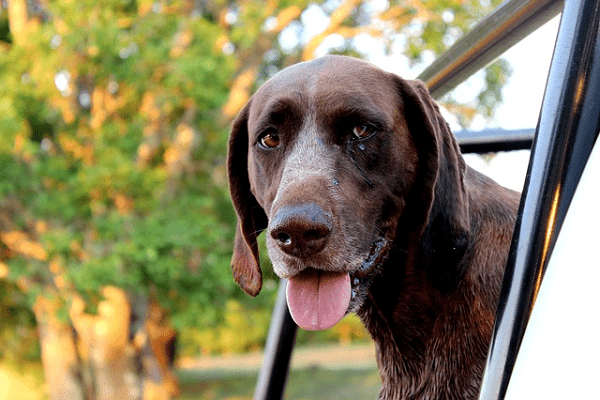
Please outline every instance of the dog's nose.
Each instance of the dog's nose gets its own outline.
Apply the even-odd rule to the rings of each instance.
[[[281,250],[290,255],[300,258],[311,256],[321,251],[325,246],[332,231],[332,217],[319,206],[313,203],[291,206],[285,206],[279,209],[274,216],[270,225],[269,233]]]

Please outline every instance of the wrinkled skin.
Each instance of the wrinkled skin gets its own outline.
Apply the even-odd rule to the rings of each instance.
[[[345,288],[350,277],[350,301],[337,306],[344,312],[357,312],[375,341],[383,385],[381,399],[459,399],[476,398],[491,330],[500,283],[512,233],[519,196],[466,166],[455,140],[436,105],[421,82],[405,80],[353,58],[331,56],[287,68],[265,83],[247,104],[234,123],[229,145],[228,168],[232,198],[239,219],[232,263],[234,278],[251,296],[259,293],[262,281],[255,236],[265,229],[268,252],[276,274],[293,282],[303,276],[328,276]]]

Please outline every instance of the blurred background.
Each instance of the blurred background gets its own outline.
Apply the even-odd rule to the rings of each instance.
[[[285,66],[327,54],[345,54],[364,58],[387,70],[411,79],[495,7],[501,0],[346,0],[308,1],[100,0],[0,0],[0,399],[252,399],[252,395],[278,283],[265,258],[263,291],[253,300],[235,285],[229,268],[236,217],[229,201],[224,162],[230,122],[259,85]],[[440,100],[452,128],[534,128],[536,123],[557,26],[556,19]],[[288,399],[375,398],[380,386],[371,340],[356,317],[351,315],[326,332],[299,331],[287,393]],[[469,163],[508,186],[521,190],[529,152],[517,153],[468,157]]]

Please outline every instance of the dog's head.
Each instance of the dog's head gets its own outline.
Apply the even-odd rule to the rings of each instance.
[[[262,280],[258,254],[257,235],[265,229],[268,252],[277,275],[288,279],[288,304],[295,320],[307,329],[322,329],[333,325],[348,311],[355,311],[360,307],[367,293],[370,278],[380,269],[399,231],[413,240],[435,242],[422,245],[419,251],[428,251],[427,247],[442,246],[452,253],[461,244],[454,240],[469,229],[463,180],[465,165],[451,132],[422,82],[404,80],[362,61],[342,56],[329,56],[283,70],[263,85],[243,109],[234,123],[229,142],[228,169],[231,194],[238,220],[232,265],[234,278],[247,293],[254,296],[260,291]]]

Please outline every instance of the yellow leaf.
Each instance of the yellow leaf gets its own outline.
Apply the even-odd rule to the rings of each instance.
[[[241,90],[231,90],[228,101],[223,108],[223,113],[226,117],[231,118],[235,116],[241,109],[250,97],[250,96],[245,90]]]
[[[314,58],[314,53],[318,46],[331,34],[335,32],[343,23],[345,19],[349,17],[356,7],[362,0],[346,0],[332,12],[329,25],[321,34],[315,36],[308,42],[303,51],[302,58],[304,62]]]
[[[42,261],[47,258],[47,254],[44,248],[38,243],[29,240],[25,233],[18,231],[12,231],[10,232],[0,233],[0,238],[6,245],[10,249],[27,257],[33,258],[37,260]]]
[[[187,47],[191,43],[193,38],[193,34],[191,30],[187,29],[179,34],[177,37],[177,45],[183,48]]]
[[[177,58],[184,54],[184,48],[183,48],[179,46],[175,46],[171,48],[169,52],[169,56],[172,58]]]
[[[337,26],[341,24],[355,9],[363,0],[347,0],[339,6],[334,11],[331,15],[330,20],[330,25]]]
[[[96,57],[99,53],[100,51],[98,47],[99,46],[93,45],[88,48],[87,52],[90,57]]]
[[[158,120],[160,116],[160,112],[155,103],[154,95],[149,91],[144,93],[142,99],[142,103],[140,109],[140,113],[145,116],[152,121]]]
[[[176,140],[177,145],[187,149],[193,143],[194,137],[194,130],[187,124],[182,123],[177,126],[177,132],[178,134]]]
[[[223,107],[223,111],[224,115],[230,118],[237,114],[250,97],[250,88],[256,76],[256,68],[250,67],[240,73],[233,83],[227,103]]]
[[[57,275],[59,276],[55,276],[54,279],[53,279],[56,286],[59,290],[64,290],[67,286],[67,282],[65,278],[61,275]]]
[[[282,10],[277,16],[277,22],[275,26],[272,30],[272,32],[278,33],[288,26],[292,21],[300,16],[302,11],[301,8],[296,5],[292,5]]]
[[[163,157],[166,164],[171,164],[175,163],[178,159],[179,158],[178,154],[179,152],[174,148],[172,147],[168,149],[165,152]]]
[[[254,68],[249,68],[244,71],[237,77],[235,82],[233,86],[238,87],[249,88],[249,87],[254,81],[256,74],[256,69]]]
[[[222,51],[225,45],[227,45],[230,41],[230,39],[225,35],[221,35],[215,42],[215,48],[220,51]]]
[[[0,262],[0,279],[6,278],[10,272],[8,267],[7,264]]]
[[[122,215],[126,215],[130,213],[133,209],[134,207],[134,203],[132,199],[127,197],[127,196],[120,194],[118,194],[115,199],[115,205],[117,208],[118,212]]]
[[[53,274],[59,274],[63,272],[64,272],[64,268],[62,264],[62,260],[58,257],[54,257],[50,262],[49,266],[50,270]]]
[[[132,18],[130,18],[122,17],[117,20],[117,25],[120,27],[118,28],[126,29],[132,26]]]
[[[15,138],[15,142],[14,146],[13,151],[18,154],[21,153],[25,143],[25,138],[23,134],[17,134]]]
[[[46,232],[47,232],[47,223],[44,221],[41,220],[36,222],[35,229],[38,234],[42,234]]]
[[[154,0],[140,0],[137,2],[138,6],[138,10],[140,14],[140,15],[144,15],[150,12],[151,11],[154,4]]]
[[[138,155],[139,161],[143,162],[144,163],[148,162],[152,156],[152,152],[151,148],[148,144],[144,143],[142,143],[138,148]]]
[[[15,42],[17,44],[21,46],[25,45],[27,32],[28,19],[28,15],[27,5],[25,0],[11,0],[8,4],[9,28]]]
[[[55,28],[60,35],[65,35],[69,33],[69,29],[65,22],[62,19],[58,18],[53,18]]]
[[[98,129],[101,127],[107,116],[106,110],[104,108],[104,94],[103,90],[98,87],[96,87],[93,92],[92,97],[92,101],[91,118],[90,125],[92,129]]]
[[[28,292],[31,286],[30,282],[25,278],[23,277],[21,277],[17,279],[17,285],[21,291],[26,292]]]

